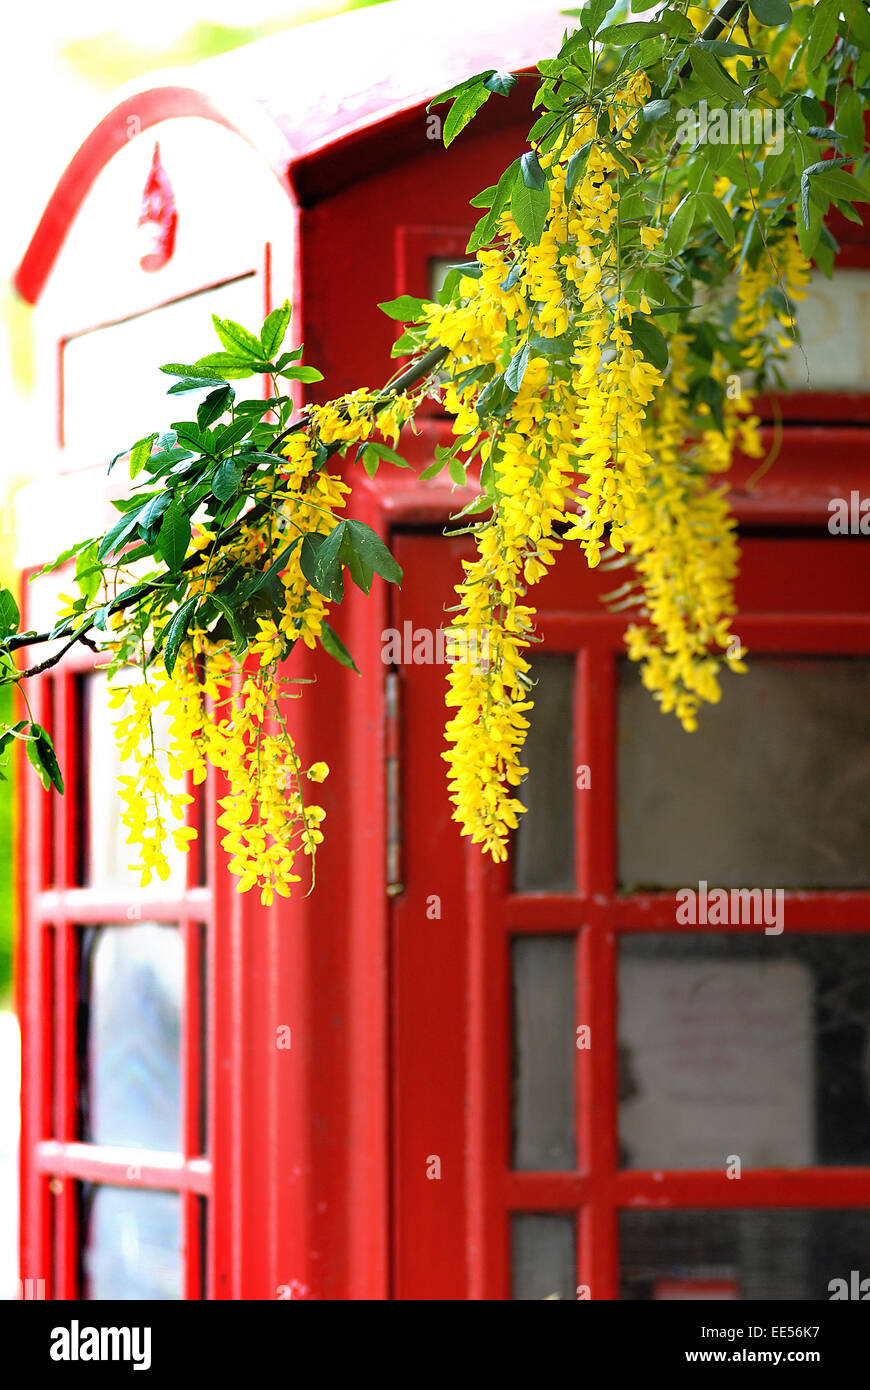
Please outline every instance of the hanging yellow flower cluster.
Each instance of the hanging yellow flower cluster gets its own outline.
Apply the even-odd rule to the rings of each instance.
[[[303,574],[301,542],[308,535],[330,536],[350,489],[339,475],[315,464],[320,448],[379,437],[394,443],[414,404],[400,393],[387,404],[373,392],[361,391],[307,412],[306,428],[288,436],[270,482],[266,520],[244,522],[234,543],[213,550],[214,532],[204,530],[191,542],[190,555],[201,552],[209,556],[191,578],[189,593],[199,604],[218,599],[229,574],[258,575],[276,552],[279,556],[277,617],[260,617],[243,659],[234,656],[232,639],[216,640],[197,625],[195,609],[185,642],[179,649],[171,676],[153,671],[132,683],[116,670],[112,683],[111,708],[127,710],[114,726],[121,761],[134,763],[136,772],[121,776],[122,822],[141,857],[132,867],[141,873],[143,887],[156,875],[165,881],[170,873],[167,843],[186,851],[196,838],[196,830],[184,824],[185,807],[194,798],[170,785],[189,772],[195,785],[204,781],[209,766],[225,775],[230,789],[221,800],[222,843],[241,892],[258,887],[263,905],[288,894],[300,877],[294,866],[299,849],[309,856],[312,885],[316,847],[322,840],[323,807],[306,804],[305,782],[321,783],[329,773],[326,763],[316,762],[303,772],[281,703],[293,694],[292,683],[279,677],[279,666],[298,640],[313,649],[322,635],[329,604]],[[155,731],[158,715],[169,725],[163,747]]]
[[[710,487],[711,476],[728,468],[736,444],[750,457],[760,454],[758,425],[743,389],[723,398],[720,417],[693,439],[684,336],[673,336],[667,375],[641,352],[632,320],[651,311],[644,291],[629,287],[634,269],[658,255],[665,232],[643,219],[633,233],[619,222],[623,166],[649,85],[642,73],[614,93],[603,135],[597,110],[579,109],[562,147],[539,161],[548,172],[549,214],[538,245],[527,245],[509,211],[499,218],[500,243],[479,253],[480,274],[460,281],[461,301],[426,310],[428,335],[450,350],[469,383],[448,389],[445,406],[455,415],[454,431],[491,473],[492,517],[476,528],[478,559],[466,564],[456,625],[488,634],[490,661],[453,666],[448,678],[447,760],[455,819],[472,839],[501,861],[522,806],[515,793],[524,775],[521,752],[532,702],[525,651],[534,639],[533,608],[524,602],[526,590],[544,575],[562,544],[579,543],[593,568],[609,543],[608,556],[628,550],[636,571],[627,602],[640,606],[649,624],[627,631],[628,655],[642,663],[643,681],[663,706],[693,730],[699,703],[719,700],[718,672],[723,662],[739,672],[745,650],[731,631],[737,558],[735,526],[722,490]],[[792,297],[801,297],[807,268],[793,235],[779,239],[775,262],[744,263],[738,277],[739,312],[733,335],[743,345],[747,369],[759,366],[770,354],[767,329],[774,324],[776,351],[788,345],[766,292],[781,279]],[[517,394],[483,435],[478,408],[488,388],[478,369],[508,360]],[[565,370],[554,372],[551,364],[566,333],[572,346]],[[710,365],[710,378],[724,387],[730,367],[716,354]],[[582,176],[567,187],[578,152],[586,152]]]

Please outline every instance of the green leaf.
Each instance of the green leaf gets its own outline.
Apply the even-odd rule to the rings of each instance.
[[[813,175],[813,182],[818,184],[834,198],[861,201],[866,202],[870,201],[870,185],[864,180],[858,178],[844,169],[833,166],[832,161],[824,161],[829,167],[824,167]]]
[[[222,380],[230,380],[241,379],[254,375],[256,368],[250,361],[237,355],[224,352],[217,352],[208,355],[199,360],[195,365],[195,372],[202,376],[208,376],[213,375]]]
[[[233,640],[233,651],[236,656],[243,656],[247,649],[247,639],[238,618],[229,601],[224,595],[214,592],[205,599],[204,607],[210,603],[215,605],[224,616],[230,628]],[[199,611],[203,614],[203,608]]]
[[[694,218],[697,196],[688,192],[674,210],[669,218],[664,245],[668,252],[674,255],[678,255],[687,242]]]
[[[102,569],[97,560],[97,547],[95,543],[79,552],[76,563],[76,581],[80,590],[89,604],[94,599],[100,587],[102,575]]]
[[[276,374],[280,374],[288,364],[301,358],[305,344],[300,344],[296,349],[282,353],[274,364]]]
[[[169,375],[197,380],[211,378],[213,382],[221,379],[221,373],[215,368],[210,368],[204,365],[205,359],[195,365],[172,363],[163,365],[158,369],[162,372]]]
[[[157,539],[156,550],[170,571],[175,573],[180,570],[189,546],[191,530],[189,517],[173,498],[166,508],[161,523]]]
[[[132,532],[138,524],[138,510],[130,514],[123,514],[106,533],[101,542],[98,551],[98,559],[102,560],[120,546]]]
[[[529,344],[525,343],[513,356],[504,374],[505,383],[509,390],[515,393],[519,391],[528,365],[530,350]]]
[[[130,453],[130,463],[129,468],[131,478],[135,478],[150,459],[152,447],[158,436],[156,432],[136,442]]]
[[[488,99],[491,94],[489,88],[481,84],[461,93],[454,101],[444,123],[442,134],[444,146],[448,147],[452,142],[470,122],[476,113]]]
[[[172,675],[180,647],[186,635],[190,621],[197,603],[197,596],[192,596],[183,602],[161,634],[160,641],[162,645],[165,641],[164,662],[168,675]]]
[[[570,157],[566,170],[565,187],[565,197],[569,200],[586,166],[588,154],[592,142],[588,142]]]
[[[456,486],[463,487],[467,486],[467,474],[466,467],[459,458],[454,456],[448,460],[448,474],[451,480]]]
[[[314,589],[333,602],[341,602],[344,592],[340,554],[347,523],[343,520],[330,534],[310,533],[304,537],[300,553],[300,566],[305,577]]]
[[[238,490],[242,476],[241,471],[232,459],[228,458],[222,461],[215,473],[212,489],[214,496],[221,502],[227,502]]]
[[[846,86],[841,90],[836,117],[837,125],[842,130],[845,148],[848,153],[857,157],[863,153],[864,137],[863,103],[853,87]]]
[[[498,181],[489,211],[479,222],[469,241],[467,251],[472,252],[490,240],[495,233],[500,215],[509,202],[512,190],[519,177],[519,161],[517,158],[504,170]]]
[[[352,537],[345,528],[340,549],[340,559],[347,567],[352,580],[361,591],[367,595],[370,593],[373,580],[373,570],[356,551]]]
[[[484,87],[493,93],[506,97],[517,82],[517,78],[513,73],[496,71],[484,80]]]
[[[379,303],[378,307],[390,318],[404,322],[419,322],[423,308],[427,301],[404,293],[393,300]]]
[[[586,0],[582,10],[563,11],[573,17],[581,19],[583,28],[590,34],[595,35],[613,5],[613,0]],[[639,5],[635,8],[647,8],[647,5]]]
[[[535,151],[529,151],[522,155],[520,160],[521,178],[526,187],[530,189],[543,190],[546,184],[546,176]]]
[[[324,621],[321,626],[320,637],[320,643],[324,650],[342,665],[360,674],[359,670],[347,649],[332,627]]]
[[[207,428],[202,428],[198,422],[186,421],[177,423],[174,427],[181,448],[180,453],[190,449],[203,454],[214,455],[214,442],[213,437]],[[161,462],[166,462],[165,457]]]
[[[728,101],[743,99],[743,89],[730,77],[716,57],[693,44],[690,49],[690,59],[693,71],[708,92],[718,94]]]
[[[214,439],[214,449],[221,454],[227,452],[241,442],[250,432],[253,426],[253,422],[250,417],[244,417],[219,428],[216,432]]]
[[[380,441],[376,440],[369,440],[361,451],[366,453],[370,451],[379,459],[393,464],[398,467],[406,468],[410,466],[406,459],[396,451]]]
[[[764,26],[777,26],[790,22],[792,16],[789,0],[749,0],[750,9],[755,19]]]
[[[433,106],[454,98],[469,91],[494,74],[495,69],[487,69],[461,82],[431,98],[427,104],[427,110]]]
[[[180,395],[205,390],[211,390],[214,386],[216,379],[223,380],[225,373],[216,373],[214,377],[206,377],[184,378],[178,381],[170,387],[167,394],[174,395]]]
[[[689,20],[675,9],[664,7],[658,17],[658,21],[663,29],[670,37],[692,41],[696,40],[696,30]]]
[[[283,377],[289,379],[297,380],[303,383],[311,383],[323,380],[323,374],[317,369],[312,366],[306,365],[298,365],[289,367],[278,373]]]
[[[846,19],[846,31],[850,36],[851,41],[857,40],[863,49],[870,49],[870,14],[867,7],[866,0],[845,0],[842,6]]]
[[[642,117],[645,122],[652,123],[659,121],[669,114],[671,107],[671,103],[669,99],[658,99],[647,102],[642,109]]]
[[[511,214],[520,232],[530,244],[535,245],[539,243],[545,227],[550,205],[550,197],[549,184],[542,189],[528,188],[521,178],[515,184],[511,197]]]
[[[0,591],[0,638],[5,638],[18,630],[20,619],[19,610],[15,598],[8,588],[2,587]]]
[[[264,358],[271,361],[281,347],[291,319],[291,306],[289,300],[285,300],[283,304],[271,312],[265,320],[260,335],[260,344]]]
[[[533,335],[530,340],[530,346],[535,353],[554,358],[568,359],[574,350],[575,341],[571,332],[557,337],[548,337],[537,335]]]
[[[796,229],[801,250],[805,257],[811,258],[819,241],[823,225],[823,217],[821,211],[814,205],[809,205],[808,190],[808,181],[802,177],[801,190],[801,217],[796,219]],[[806,206],[804,198],[804,191],[805,187],[807,191]]]
[[[695,40],[696,45],[703,50],[721,57],[728,57],[741,55],[756,56],[760,55],[760,50],[727,40],[717,39],[704,40],[699,38]]]
[[[648,319],[635,315],[632,319],[630,329],[633,347],[652,365],[663,372],[668,366],[669,356],[667,342],[664,335],[659,328]]]
[[[841,143],[844,138],[844,134],[831,127],[810,126],[807,131],[807,135],[814,139],[828,143]]]
[[[229,408],[233,402],[235,393],[231,387],[225,386],[211,392],[199,406],[197,410],[197,422],[201,429],[207,429],[217,421]]]
[[[818,0],[813,9],[807,47],[807,67],[813,71],[827,54],[836,38],[840,5],[840,0]]]
[[[29,576],[29,580],[31,581],[55,570],[77,555],[79,551],[86,548],[92,543],[91,539],[84,541],[78,542],[73,546],[62,552],[52,561],[47,563],[34,573]],[[133,505],[137,505],[134,500]]]
[[[64,790],[63,781],[51,738],[46,730],[41,725],[33,723],[29,727],[29,731],[25,738],[25,745],[28,758],[39,776],[45,791],[52,785],[62,794]]]
[[[637,21],[609,26],[598,35],[601,42],[621,47],[653,37],[664,32],[662,24],[657,21]]]
[[[734,245],[736,241],[736,235],[734,225],[731,217],[724,205],[713,194],[705,193],[699,195],[700,202],[718,234],[729,247]]]
[[[384,543],[374,530],[360,521],[349,519],[344,524],[352,539],[355,550],[365,564],[389,582],[401,584],[402,570]]]
[[[229,319],[222,319],[213,313],[212,321],[218,337],[226,352],[233,356],[258,363],[265,360],[260,340],[240,325]]]

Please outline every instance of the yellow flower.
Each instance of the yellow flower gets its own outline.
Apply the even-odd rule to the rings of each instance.
[[[645,225],[641,225],[639,229],[640,240],[644,249],[651,250],[656,248],[664,238],[664,229]]]

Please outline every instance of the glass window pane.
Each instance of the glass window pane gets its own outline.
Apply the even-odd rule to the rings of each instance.
[[[181,1149],[180,1106],[180,1023],[184,976],[184,946],[176,927],[151,924],[90,928],[82,934],[82,991],[86,1029],[86,1078],[83,1135],[89,1142],[174,1151]]]
[[[765,937],[744,933],[634,934],[623,936],[619,969],[620,1109],[621,1163],[627,1168],[736,1170],[735,1157],[743,1168],[870,1164],[870,937],[851,933],[799,934]]]
[[[131,775],[134,766],[121,763],[114,737],[114,723],[125,713],[126,705],[119,710],[110,710],[108,704],[108,682],[104,671],[85,677],[83,684],[84,746],[87,750],[87,765],[83,785],[85,789],[84,826],[85,849],[82,880],[89,886],[122,893],[133,898],[179,892],[185,888],[188,854],[176,848],[170,836],[164,844],[171,875],[164,883],[155,873],[150,886],[140,887],[141,873],[128,867],[138,859],[138,847],[127,843],[127,833],[120,820],[121,804],[117,794],[117,777],[123,771]],[[158,711],[154,718],[155,742],[159,752],[168,748],[169,717]],[[165,775],[175,791],[185,791],[184,778],[171,779],[164,767]]]
[[[560,1299],[574,1299],[576,1291],[576,1221],[572,1214],[524,1214],[512,1217],[512,1262],[513,1300],[543,1300],[554,1296]]]
[[[574,964],[575,942],[573,937],[524,936],[515,938],[512,944],[513,984],[513,1168],[520,1170],[567,1170],[575,1167],[574,1106],[575,1014]]]
[[[523,753],[523,764],[530,770],[517,794],[527,810],[519,819],[519,828],[515,835],[514,888],[521,892],[573,892],[575,888],[574,863],[574,834],[573,697],[575,662],[573,656],[545,655],[532,660],[531,678],[536,682],[533,692],[534,708],[529,714],[530,727]]]
[[[865,326],[870,316],[870,270],[838,267],[829,280],[821,271],[812,273],[806,298],[794,309],[802,351],[785,357],[781,371],[790,391],[804,392],[811,388],[815,392],[834,390],[838,392],[866,391],[870,377],[870,357],[866,348]]]
[[[162,1301],[182,1299],[181,1209],[178,1193],[112,1187],[91,1188],[85,1195],[82,1259],[83,1297],[93,1301],[130,1300]]]
[[[429,259],[429,297],[435,300],[452,266],[460,264],[462,260],[461,255],[453,258],[442,258],[438,257]]]
[[[622,662],[619,703],[619,878],[623,890],[685,886],[704,880],[714,885],[795,888],[870,888],[870,660],[845,658],[769,660],[755,658],[746,674],[725,678],[722,703],[702,709],[698,730],[687,735],[672,715],[663,715],[640,681],[635,663]]]
[[[852,1270],[870,1273],[870,1211],[823,1210],[631,1211],[621,1212],[621,1298],[628,1300],[738,1299],[743,1300],[828,1300],[837,1289],[834,1280],[849,1281]]]

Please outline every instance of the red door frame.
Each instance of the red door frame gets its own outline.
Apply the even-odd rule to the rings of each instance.
[[[615,661],[623,650],[624,618],[608,616],[598,597],[613,584],[565,556],[536,592],[544,651],[576,652],[575,763],[603,769],[595,796],[575,794],[577,895],[515,895],[509,891],[509,872],[460,847],[457,826],[449,820],[438,732],[444,720],[443,685],[430,667],[409,665],[397,672],[402,726],[404,892],[393,901],[391,917],[391,1013],[392,1297],[402,1299],[509,1298],[509,1212],[577,1211],[577,1275],[595,1299],[618,1297],[618,1212],[636,1206],[870,1206],[870,1169],[756,1170],[736,1185],[709,1173],[642,1174],[617,1168],[616,973],[619,935],[626,930],[675,930],[672,894],[615,895]],[[575,933],[578,1016],[604,1044],[577,1053],[575,1088],[579,1165],[570,1175],[510,1172],[509,943],[517,929]],[[864,428],[870,396],[800,393],[772,407],[768,397],[758,403],[763,419],[785,413],[779,458],[760,484],[753,481],[758,463],[738,456],[730,476],[732,505],[742,527],[784,536],[795,526],[825,537],[831,499],[870,494],[870,433]],[[870,652],[870,580],[860,543],[839,537],[833,556],[852,554],[855,574],[841,576],[842,612],[818,610],[819,591],[810,571],[798,568],[789,582],[740,583],[740,634],[752,653]],[[391,623],[438,627],[459,574],[458,555],[470,542],[421,541],[414,528],[444,526],[466,499],[458,490],[399,483],[379,498],[382,525],[389,525],[406,580],[391,606]],[[870,931],[870,893],[786,894],[789,929]],[[426,268],[445,232],[400,228],[396,292],[428,293]],[[868,268],[867,232],[836,228],[845,244],[838,266]],[[449,423],[435,418],[419,443],[447,442]],[[441,1159],[441,1178],[424,1177],[429,1156]],[[426,917],[426,899],[440,897],[441,918]],[[766,452],[774,448],[776,429],[763,430]]]

